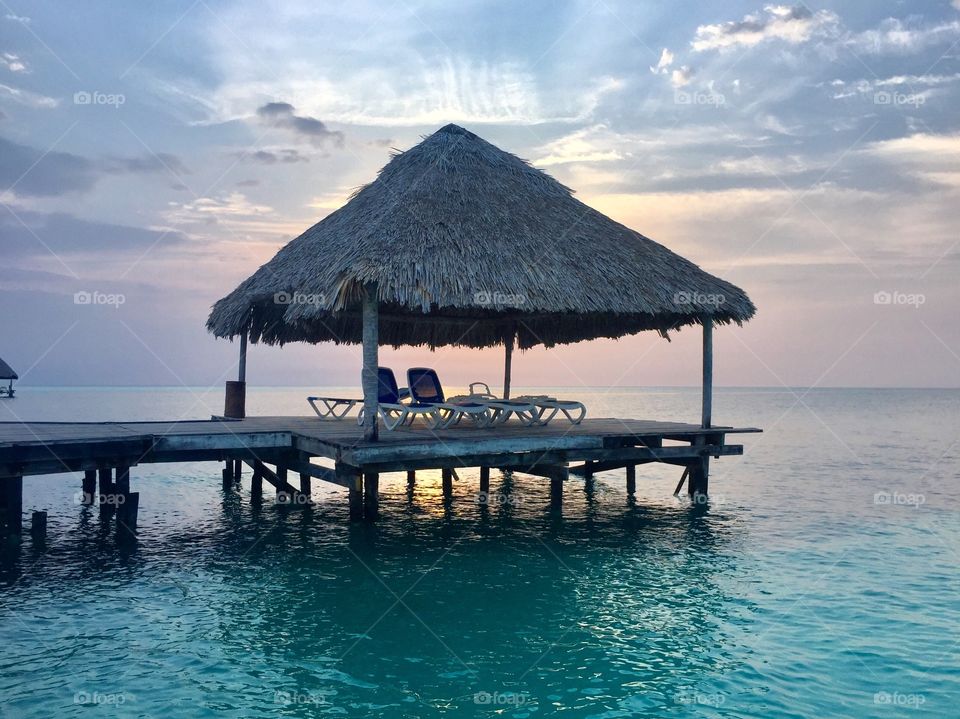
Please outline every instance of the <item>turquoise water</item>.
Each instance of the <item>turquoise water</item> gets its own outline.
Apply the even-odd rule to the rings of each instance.
[[[382,519],[374,525],[348,524],[342,489],[315,487],[316,505],[307,511],[249,504],[249,486],[224,495],[215,463],[134,467],[133,488],[141,493],[139,542],[121,546],[96,511],[74,503],[80,477],[38,477],[25,480],[24,507],[50,512],[47,545],[7,547],[0,564],[0,717],[149,716],[627,717],[960,717],[960,392],[899,390],[717,390],[715,417],[721,423],[762,426],[765,434],[744,436],[745,456],[714,462],[709,507],[672,497],[679,470],[657,466],[639,468],[636,502],[626,501],[622,471],[599,475],[591,487],[574,480],[565,489],[563,516],[550,514],[544,480],[492,474],[493,506],[476,504],[477,476],[463,471],[451,506],[443,506],[438,473],[423,472],[411,494],[402,475],[382,476]],[[222,392],[179,389],[23,389],[17,399],[0,403],[0,419],[113,419],[202,417],[221,408]],[[559,392],[584,398],[594,415],[693,420],[699,412],[696,389],[582,390]],[[305,413],[304,389],[251,390],[250,413]]]

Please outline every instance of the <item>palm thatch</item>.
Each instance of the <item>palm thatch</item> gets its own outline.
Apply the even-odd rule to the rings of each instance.
[[[360,304],[364,286],[376,285],[380,306],[380,344],[489,347],[514,337],[520,348],[626,335],[645,330],[667,331],[711,318],[717,323],[742,322],[752,317],[756,309],[742,289],[711,275],[661,245],[611,219],[574,198],[572,191],[545,173],[452,123],[442,128],[411,149],[394,155],[373,182],[357,191],[350,201],[282,248],[277,255],[213,307],[206,327],[219,338],[249,333],[250,341],[281,344],[292,341],[354,343],[361,342]]]
[[[0,357],[0,380],[15,380],[19,379],[17,373]]]

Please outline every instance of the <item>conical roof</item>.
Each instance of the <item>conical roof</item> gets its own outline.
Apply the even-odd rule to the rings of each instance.
[[[11,380],[9,379],[17,380],[18,376],[16,372],[0,357],[0,380]]]
[[[747,321],[756,307],[741,289],[701,270],[698,266],[574,198],[572,191],[542,171],[459,126],[450,123],[408,151],[396,154],[372,182],[355,193],[349,202],[298,236],[214,307],[206,326],[218,337],[231,337],[247,332],[253,342],[361,342],[359,305],[363,286],[376,284],[381,307],[380,338],[381,344],[490,347],[514,335],[520,347],[572,342],[600,337],[618,337],[651,328],[663,332],[710,318],[719,323]]]

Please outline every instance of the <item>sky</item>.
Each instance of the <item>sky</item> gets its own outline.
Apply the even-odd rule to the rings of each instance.
[[[731,386],[960,387],[960,233],[960,0],[763,5],[757,2],[667,3],[607,0],[524,2],[238,2],[210,0],[80,3],[0,0],[0,355],[33,385],[216,385],[236,375],[237,346],[205,332],[209,308],[290,240],[343,204],[389,160],[391,148],[406,149],[448,122],[460,124],[573,187],[581,200],[747,290],[759,310],[752,322],[715,332],[715,382]],[[514,360],[514,386],[698,385],[700,378],[700,332],[690,327],[665,340],[653,333],[520,353]],[[250,348],[247,379],[251,385],[356,385],[360,366],[359,347],[294,345]],[[500,351],[382,349],[382,362],[397,369],[431,364],[452,384],[503,377]]]

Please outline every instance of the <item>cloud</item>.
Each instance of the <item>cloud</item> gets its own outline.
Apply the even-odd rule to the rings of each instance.
[[[233,156],[242,161],[254,162],[265,165],[272,165],[280,163],[289,164],[303,162],[309,162],[310,158],[293,148],[283,148],[285,149],[267,150],[259,150],[252,152],[245,151],[234,153]]]
[[[9,13],[5,15],[5,19],[11,21],[20,23],[25,25],[31,22],[31,18],[26,16],[19,16],[13,13]]]
[[[10,211],[0,215],[0,226],[4,239],[4,252],[6,257],[48,257],[52,254],[68,256],[106,252],[142,251],[149,247],[175,245],[186,241],[186,236],[182,232],[115,224],[83,219],[67,213],[41,213],[29,211],[19,211],[15,217]]]
[[[313,117],[297,115],[293,105],[283,102],[271,102],[257,108],[257,116],[266,124],[287,129],[298,135],[303,136],[316,145],[323,145],[330,143],[337,147],[343,147],[344,137],[342,132],[329,130],[323,122]]]
[[[260,185],[260,181],[256,179],[245,179],[235,183],[235,186],[240,187],[256,187]]]
[[[693,69],[688,66],[681,66],[681,67],[672,71],[670,76],[671,84],[676,88],[684,86],[690,83],[695,72]]]
[[[48,109],[56,107],[60,102],[52,97],[41,95],[0,83],[0,98],[6,97],[11,100],[19,104],[36,109]]]
[[[925,132],[871,143],[859,151],[859,155],[879,159],[888,165],[887,172],[891,166],[910,177],[919,179],[943,187],[960,188],[960,139],[960,134],[935,134]]]
[[[846,44],[856,51],[874,54],[910,54],[937,44],[953,42],[960,38],[960,22],[953,21],[932,25],[911,27],[900,19],[890,18],[882,21],[877,28],[852,35],[846,39]]]
[[[189,170],[177,156],[167,153],[158,153],[137,157],[109,157],[104,159],[101,165],[104,172],[108,174],[138,174],[162,172],[167,172],[176,175],[191,174]]]
[[[739,46],[752,47],[768,40],[779,40],[792,44],[807,42],[816,34],[828,34],[840,22],[836,14],[823,10],[812,12],[805,6],[768,5],[759,13],[746,15],[742,20],[716,24],[702,25],[697,28],[691,46],[694,51],[701,52],[712,50],[728,50]]]
[[[27,67],[24,61],[17,55],[13,53],[5,52],[0,55],[0,62],[9,72],[20,73],[27,72]]]
[[[96,164],[81,156],[59,151],[42,152],[38,149],[0,138],[0,185],[5,189],[12,187],[16,194],[26,196],[57,196],[72,192],[81,192],[91,189],[99,177]]]
[[[674,54],[665,47],[662,51],[659,59],[657,65],[650,68],[651,72],[655,74],[665,74],[674,61]]]
[[[533,162],[534,166],[545,167],[570,163],[595,162],[608,162],[622,159],[623,155],[610,145],[610,134],[605,126],[598,125],[574,132],[542,146],[539,150],[539,156]]]
[[[190,172],[176,156],[165,153],[140,157],[113,157],[95,161],[69,152],[55,151],[44,152],[39,149],[0,138],[0,186],[4,189],[11,188],[13,193],[20,196],[51,197],[90,190],[103,175],[142,174],[172,171],[185,174]]]

